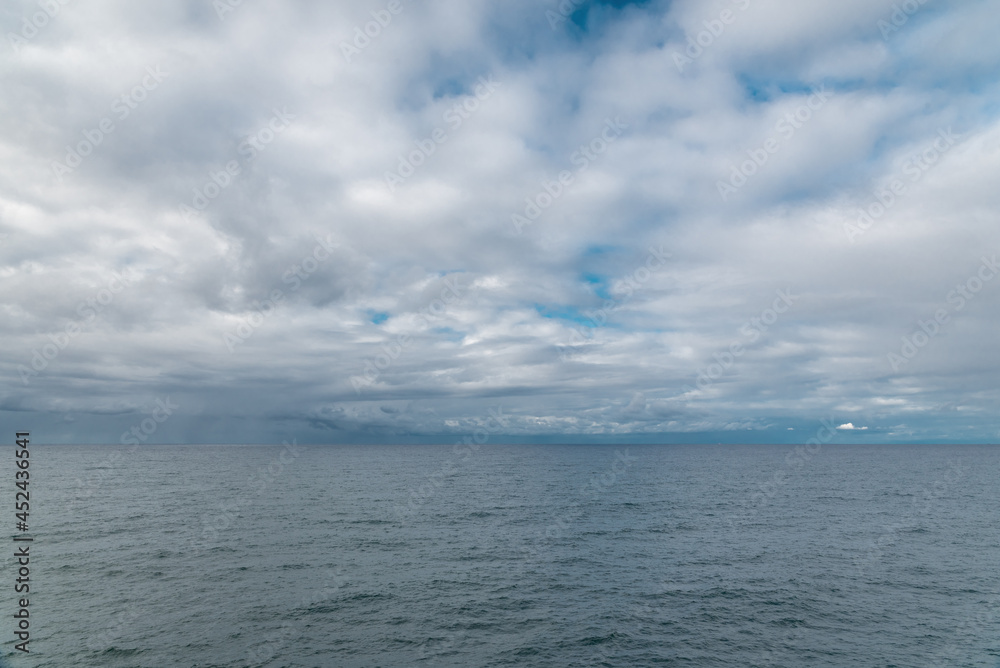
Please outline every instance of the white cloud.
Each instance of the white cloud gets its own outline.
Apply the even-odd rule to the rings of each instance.
[[[867,430],[868,428],[867,426],[861,427],[856,427],[851,423],[846,423],[837,427],[838,430],[848,431],[859,430]]]
[[[814,8],[776,0],[754,2],[702,57],[679,73],[671,55],[711,12],[695,2],[650,3],[621,10],[596,5],[589,32],[569,22],[553,32],[538,4],[522,0],[496,5],[449,1],[409,5],[349,64],[338,47],[369,14],[344,4],[242,5],[220,22],[208,4],[139,11],[123,1],[99,0],[82,12],[67,6],[20,54],[0,63],[0,274],[5,392],[0,395],[0,424],[65,408],[93,417],[52,438],[114,440],[118,424],[107,406],[120,406],[129,425],[145,400],[172,393],[186,407],[156,437],[201,440],[209,423],[225,438],[271,440],[292,430],[317,439],[452,433],[502,403],[517,434],[613,434],[710,431],[785,423],[801,433],[826,414],[917,437],[947,432],[956,413],[936,408],[953,402],[984,431],[1000,397],[992,384],[999,364],[991,350],[1000,283],[989,283],[897,374],[886,360],[1000,244],[995,179],[1000,153],[997,84],[979,56],[997,50],[978,10],[959,7],[921,14],[886,42],[874,24],[893,4],[855,1]],[[949,125],[962,138],[852,244],[843,229]],[[51,169],[157,63],[170,74],[60,183]],[[834,93],[726,203],[716,189],[821,83]],[[138,277],[25,386],[19,372],[98,295],[113,271]],[[385,187],[384,175],[440,126],[449,133],[395,193]],[[242,171],[202,212],[186,220],[177,208],[235,159]],[[231,354],[222,338],[275,289],[284,295],[277,309]],[[573,180],[520,236],[509,220],[565,170]],[[250,160],[241,143],[285,106],[296,119]],[[580,147],[596,142],[607,118],[621,115],[628,130],[580,170]],[[444,113],[470,98],[484,75],[503,84],[453,129]],[[308,259],[318,237],[335,239],[336,250],[293,289],[288,277]],[[778,289],[802,295],[790,310],[748,336],[743,327],[767,316]],[[408,342],[359,394],[351,382],[402,336]],[[744,352],[699,392],[684,391],[735,344]],[[671,262],[636,282],[651,247],[670,249]],[[466,288],[458,300],[437,309],[445,278],[459,276]],[[963,36],[945,60],[914,44]],[[10,12],[4,32],[20,30],[19,11]]]

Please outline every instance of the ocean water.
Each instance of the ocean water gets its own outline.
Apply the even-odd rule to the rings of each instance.
[[[207,446],[117,447],[32,445],[31,654],[13,649],[13,547],[2,561],[4,650],[10,666],[96,667],[659,666],[1000,666],[1000,449],[986,446],[683,446]]]

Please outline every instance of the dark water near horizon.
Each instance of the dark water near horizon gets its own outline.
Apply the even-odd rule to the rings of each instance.
[[[169,447],[32,446],[32,653],[27,656],[13,649],[13,548],[6,549],[1,576],[4,651],[11,666],[100,667],[653,666],[970,666],[996,668],[1000,663],[1000,483],[1000,448],[985,446],[824,446],[813,453],[790,446],[486,446],[475,451],[442,446],[173,446]]]

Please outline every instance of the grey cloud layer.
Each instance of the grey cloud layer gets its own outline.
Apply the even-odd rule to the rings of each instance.
[[[890,32],[892,1],[809,4],[784,1],[591,3],[550,26],[558,2],[240,3],[181,2],[139,7],[122,1],[54,2],[58,6],[29,39],[24,22],[53,3],[14,2],[2,16],[0,153],[0,305],[4,311],[0,428],[45,430],[49,441],[114,441],[168,398],[180,406],[149,441],[432,440],[468,435],[502,405],[509,438],[794,440],[812,435],[820,418],[853,423],[865,440],[996,440],[993,333],[1000,283],[977,273],[1000,252],[995,178],[1000,162],[996,42],[989,3],[923,4]],[[669,251],[669,260],[642,274],[651,248]],[[770,313],[779,289],[796,296],[786,311]],[[533,204],[539,208],[527,226],[511,224]],[[600,141],[610,119],[624,127]]]

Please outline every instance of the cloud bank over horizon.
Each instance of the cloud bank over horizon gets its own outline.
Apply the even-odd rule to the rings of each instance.
[[[994,328],[1000,300],[1000,91],[996,7],[987,2],[723,0],[666,2],[387,0],[351,3],[190,0],[141,6],[121,0],[10,2],[1,13],[0,305],[2,309],[0,428],[29,429],[39,442],[243,443],[302,442],[448,442],[477,434],[494,442],[803,442],[831,423],[838,442],[998,442],[1000,395]]]

